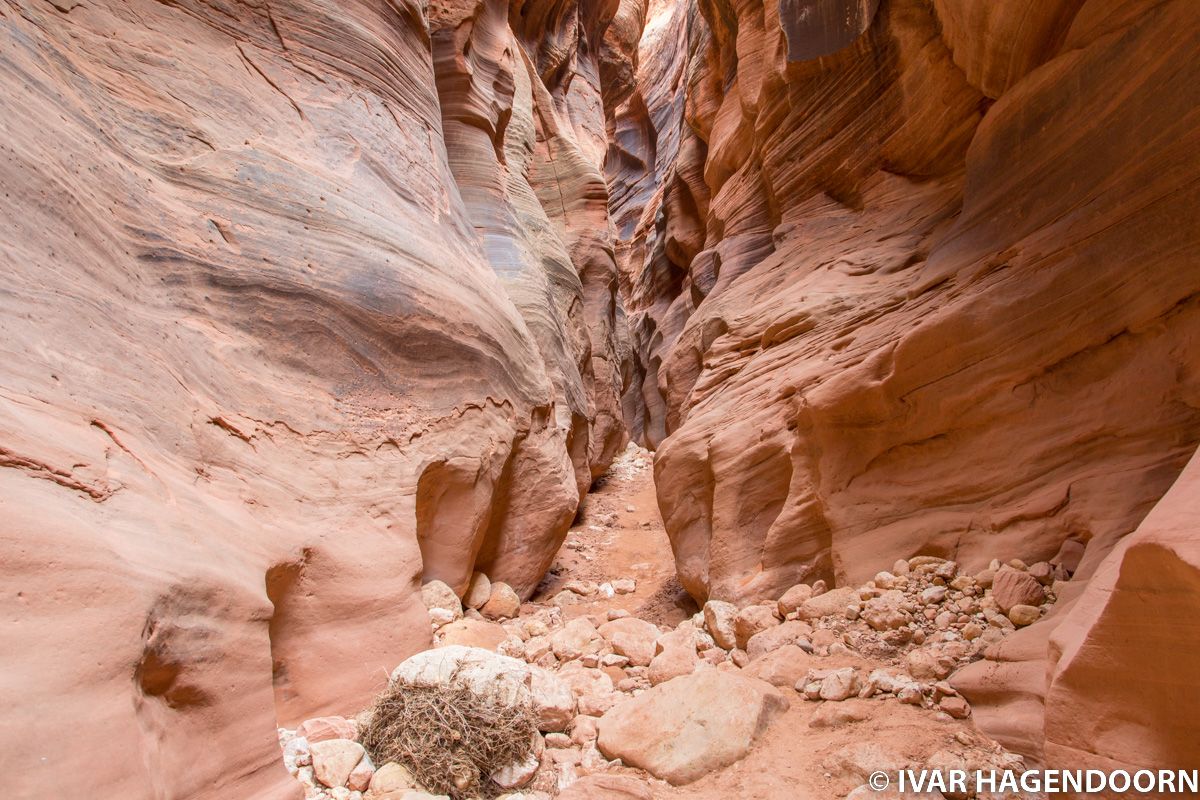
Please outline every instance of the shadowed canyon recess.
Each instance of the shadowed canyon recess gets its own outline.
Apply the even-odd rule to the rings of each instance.
[[[913,765],[1127,769],[1200,768],[1200,524],[1200,14],[1190,0],[7,0],[0,4],[0,636],[6,797],[404,800],[422,783],[398,762],[372,764],[381,717],[355,719],[385,688],[486,680],[536,712],[529,746],[492,774],[453,762],[450,795],[587,798],[863,798],[867,773]]]

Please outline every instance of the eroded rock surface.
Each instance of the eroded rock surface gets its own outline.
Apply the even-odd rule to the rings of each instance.
[[[1005,613],[1023,627],[988,660],[1007,677],[983,688],[984,720],[1002,741],[1034,756],[1067,726],[1042,718],[1050,634],[1068,603],[1038,623],[1038,588],[1070,557],[1070,600],[1166,491],[1200,442],[1200,243],[1197,145],[1200,21],[1186,1],[1126,4],[1119,13],[1102,1],[982,4],[951,0],[805,4],[807,32],[800,33],[794,3],[651,3],[634,91],[617,112],[608,165],[631,350],[626,412],[634,438],[657,450],[654,475],[681,582],[697,601],[755,602],[819,577],[835,585],[859,584],[882,561],[930,553],[955,559],[971,574],[984,572],[993,551],[1044,564],[1009,587]],[[829,32],[862,20],[862,33],[831,54]],[[864,611],[880,629],[895,623],[893,611],[878,601]],[[979,582],[1012,580],[994,569]]]
[[[476,569],[528,596],[544,574],[591,480],[623,445],[614,262],[601,165],[605,124],[599,62],[630,72],[628,39],[641,33],[636,14],[604,52],[580,44],[602,39],[617,10],[613,5],[525,3],[526,27],[509,25],[522,12],[503,3],[231,2],[30,2],[0,9],[0,217],[0,259],[6,283],[0,303],[0,503],[5,625],[0,646],[12,655],[10,688],[24,699],[3,742],[11,762],[27,765],[5,785],[14,796],[292,797],[297,790],[280,767],[273,729],[367,697],[378,684],[379,669],[429,645],[430,627],[417,587],[436,577],[461,596]],[[197,761],[198,740],[214,749]]]

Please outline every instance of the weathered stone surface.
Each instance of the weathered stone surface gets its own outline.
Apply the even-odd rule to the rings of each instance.
[[[781,596],[777,602],[777,608],[781,616],[786,616],[791,613],[797,611],[806,601],[812,597],[813,592],[811,586],[807,584],[798,584],[789,589]]]
[[[520,606],[520,597],[510,585],[501,581],[491,582],[489,598],[479,609],[482,615],[490,619],[509,619],[517,616]]]
[[[767,653],[786,645],[801,644],[811,649],[811,644],[808,639],[812,631],[811,627],[808,623],[799,621],[788,621],[767,629],[751,637],[746,646],[746,654],[752,661]]]
[[[600,751],[609,758],[619,758],[675,785],[690,783],[709,772],[729,765],[744,757],[774,716],[789,707],[787,699],[769,684],[754,679],[705,668],[693,674],[666,682],[618,705],[600,719],[598,743]]]
[[[508,638],[508,634],[500,625],[480,620],[468,619],[461,619],[448,624],[439,629],[436,647],[445,647],[455,645],[480,648],[495,651]]]
[[[566,731],[575,718],[576,701],[571,686],[551,672],[535,667],[530,667],[531,679],[530,687],[533,707],[538,717],[539,731]]]
[[[736,631],[736,618],[739,611],[735,605],[722,601],[710,600],[704,604],[703,613],[705,629],[711,635],[717,646],[727,650],[732,650],[737,646]]]
[[[633,666],[649,666],[656,653],[656,645],[660,632],[657,627],[650,623],[635,617],[629,617],[607,622],[599,627],[598,632],[609,642],[616,653],[627,657]]]
[[[1015,606],[1020,605],[1037,606],[1041,604],[1045,596],[1044,590],[1036,578],[1026,572],[1004,566],[995,574],[992,584],[992,595],[1000,609],[1006,613]]]
[[[466,591],[462,598],[462,603],[466,608],[479,609],[491,598],[491,582],[486,574],[476,571],[472,576]]]
[[[843,617],[848,607],[857,608],[861,606],[856,588],[850,587],[839,587],[811,598],[803,603],[797,610],[800,620],[814,620],[831,615]]]
[[[346,785],[347,780],[364,755],[365,751],[362,745],[354,741],[346,739],[331,739],[311,743],[310,748],[312,756],[314,776],[326,787],[341,787]]]
[[[747,649],[747,644],[751,638],[778,625],[781,621],[774,606],[758,605],[752,605],[740,610],[736,616],[734,622],[735,637],[738,648]]]
[[[333,739],[356,739],[358,733],[357,726],[354,721],[340,716],[328,716],[306,720],[296,728],[296,736],[306,739],[310,743]]]
[[[47,648],[25,631],[2,634],[2,650],[21,653],[12,688],[30,708],[9,720],[34,733],[2,740],[13,762],[36,764],[53,749],[57,763],[11,776],[4,789],[13,796],[92,796],[100,785],[114,796],[284,797],[299,790],[279,764],[274,726],[365,704],[378,686],[380,664],[394,664],[431,642],[416,586],[436,577],[461,593],[475,569],[531,593],[554,555],[585,487],[623,444],[616,274],[602,178],[605,118],[599,82],[601,47],[617,9],[571,5],[554,14],[533,14],[538,30],[513,31],[504,4],[375,3],[98,1],[7,5],[0,28],[0,119],[7,121],[0,167],[3,274],[0,425],[4,618],[34,614],[47,641],[72,640],[77,656],[41,661]],[[604,50],[605,62],[619,74],[641,29],[635,15]],[[44,711],[69,695],[87,707],[100,738]],[[39,599],[19,613],[8,599],[35,588]],[[89,610],[47,599],[87,595]]]
[[[633,95],[616,113],[617,154],[608,161],[635,369],[626,400],[634,435],[655,447],[659,498],[682,584],[696,599],[771,600],[802,580],[860,583],[894,560],[922,552],[948,556],[973,575],[999,552],[1033,563],[1051,560],[1062,542],[1085,531],[1084,578],[1165,490],[1200,441],[1197,362],[1200,233],[1177,220],[1196,207],[1194,42],[1200,25],[1183,0],[1142,6],[1114,17],[1100,1],[987,4],[942,0],[883,4],[862,37],[834,56],[797,64],[787,16],[776,3],[665,4],[651,9],[649,28],[691,31],[645,40]]]
[[[787,644],[763,654],[749,663],[743,670],[746,675],[760,679],[780,688],[793,688],[801,678],[805,676],[814,663],[813,656],[794,644]]]

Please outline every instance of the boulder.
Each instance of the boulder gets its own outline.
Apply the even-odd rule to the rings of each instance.
[[[737,674],[705,668],[691,675],[667,681],[619,704],[599,721],[598,748],[609,759],[618,758],[674,785],[689,783],[712,771],[723,768],[743,758],[774,717],[789,708],[786,697],[767,683]]]
[[[599,634],[595,626],[585,617],[578,617],[550,635],[550,642],[553,653],[561,661],[568,661],[580,658],[586,653],[596,653],[600,648],[598,641]]]
[[[738,648],[745,649],[750,638],[762,632],[779,625],[780,619],[774,605],[753,605],[740,610],[734,620],[735,637]]]
[[[523,662],[479,648],[454,645],[415,653],[392,672],[391,681],[416,686],[450,685],[455,684],[467,686],[473,692],[500,702],[515,704],[532,702],[530,691],[531,674],[529,666]]]
[[[395,762],[388,762],[376,770],[370,779],[369,788],[366,794],[366,800],[373,800],[389,793],[402,793],[407,790],[414,789],[418,783],[407,768]]]
[[[801,620],[815,620],[827,616],[844,616],[848,607],[859,608],[860,602],[857,590],[851,587],[839,587],[813,597],[801,605],[797,612]]]
[[[747,643],[745,648],[747,655],[751,661],[759,658],[767,653],[789,644],[797,645],[804,649],[811,650],[812,645],[808,637],[812,634],[812,628],[808,623],[799,621],[787,621],[771,627],[751,637]]]
[[[860,613],[863,620],[872,628],[878,631],[894,630],[906,626],[911,620],[911,616],[903,607],[906,601],[904,594],[897,590],[886,590],[882,595],[869,599],[862,608]]]
[[[731,603],[714,600],[708,600],[703,609],[705,630],[711,635],[717,645],[726,650],[737,648],[735,622],[738,612],[737,607]]]
[[[615,652],[628,658],[630,663],[636,666],[648,666],[655,655],[656,643],[660,633],[657,627],[650,623],[634,617],[628,617],[607,622],[600,626],[599,632],[611,645]]]
[[[530,687],[533,705],[538,717],[539,731],[566,731],[575,717],[576,700],[570,685],[551,672],[537,667],[530,667],[531,679]]]
[[[588,696],[599,696],[611,694],[614,688],[614,683],[611,676],[603,670],[585,667],[580,663],[576,661],[566,664],[557,674],[558,679],[566,684],[577,698]]]
[[[346,781],[346,787],[352,791],[357,791],[361,792],[367,790],[371,780],[376,770],[369,756],[365,752],[361,759],[351,772]]]
[[[458,619],[462,617],[463,611],[462,605],[458,597],[450,586],[439,580],[432,580],[421,587],[421,595],[423,603],[431,613],[437,610],[441,610],[449,614],[451,619]]]
[[[1045,590],[1035,577],[1026,572],[1005,565],[995,575],[992,585],[992,597],[1002,611],[1006,613],[1016,605],[1040,606],[1045,598]]]
[[[436,647],[445,647],[458,645],[496,651],[508,638],[508,633],[499,625],[491,622],[463,618],[447,624],[439,630]]]
[[[465,607],[473,609],[480,609],[487,603],[491,596],[491,582],[485,573],[474,571],[466,592],[463,597],[462,602]]]
[[[365,754],[365,748],[357,742],[347,739],[331,739],[315,742],[310,744],[314,777],[323,785],[332,788],[345,786],[348,779]]]
[[[777,609],[780,615],[784,617],[796,611],[808,600],[813,596],[813,590],[811,586],[807,584],[797,584],[789,589],[781,596],[777,602]]]
[[[744,674],[764,681],[780,688],[792,688],[803,678],[816,661],[813,656],[795,644],[786,644],[778,648],[764,654],[750,662],[743,670]]]
[[[492,582],[490,596],[486,603],[479,609],[481,614],[490,619],[503,619],[514,618],[518,615],[521,603],[520,598],[512,587],[503,582]]]
[[[695,671],[700,662],[695,647],[676,644],[671,644],[665,648],[654,657],[649,666],[647,676],[652,686],[664,683],[674,678],[690,674]]]
[[[1034,623],[1040,619],[1041,615],[1040,609],[1036,606],[1031,605],[1019,604],[1010,608],[1007,615],[1009,620],[1017,627],[1024,627]]]
[[[347,739],[354,740],[358,738],[358,727],[354,720],[339,716],[329,716],[305,720],[296,730],[295,735],[305,739],[310,743],[334,739]]]

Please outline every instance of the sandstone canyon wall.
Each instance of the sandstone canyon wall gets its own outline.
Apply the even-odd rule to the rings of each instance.
[[[22,0],[0,4],[0,264],[0,496],[5,714],[1,723],[6,797],[294,797],[301,792],[280,763],[275,726],[367,700],[401,659],[429,644],[429,621],[416,591],[421,579],[441,578],[462,591],[475,567],[529,594],[550,562],[586,488],[622,445],[615,264],[601,169],[605,125],[600,71],[632,74],[629,43],[608,31],[615,5],[389,2],[298,0],[262,2]],[[637,38],[637,14],[622,35]]]
[[[1146,547],[1113,552],[1169,488],[1200,443],[1200,69],[1200,20],[1190,2],[887,0],[878,4],[699,1],[650,4],[635,91],[617,111],[608,163],[631,350],[625,408],[632,435],[655,449],[659,501],[683,585],[694,597],[744,601],[774,597],[799,580],[859,584],[898,558],[924,553],[949,557],[976,571],[994,557],[1042,560],[1084,552],[1054,617],[1019,634],[961,679],[986,730],[1029,755],[1067,762],[1100,723],[1073,732],[1066,706],[1100,680],[1089,654],[1116,643],[1130,622],[1130,600],[1154,558]],[[1116,751],[1116,729],[1092,751],[1119,762],[1172,767],[1167,746]],[[1190,586],[1189,555],[1167,555],[1173,598]],[[1135,738],[1167,709],[1162,703],[1119,730]],[[1185,654],[1158,689],[1165,693],[1200,662]],[[1110,656],[1126,675],[1142,657],[1129,650]],[[1102,719],[1122,718],[1137,700],[1126,693]],[[1086,586],[1101,566],[1122,591]]]

